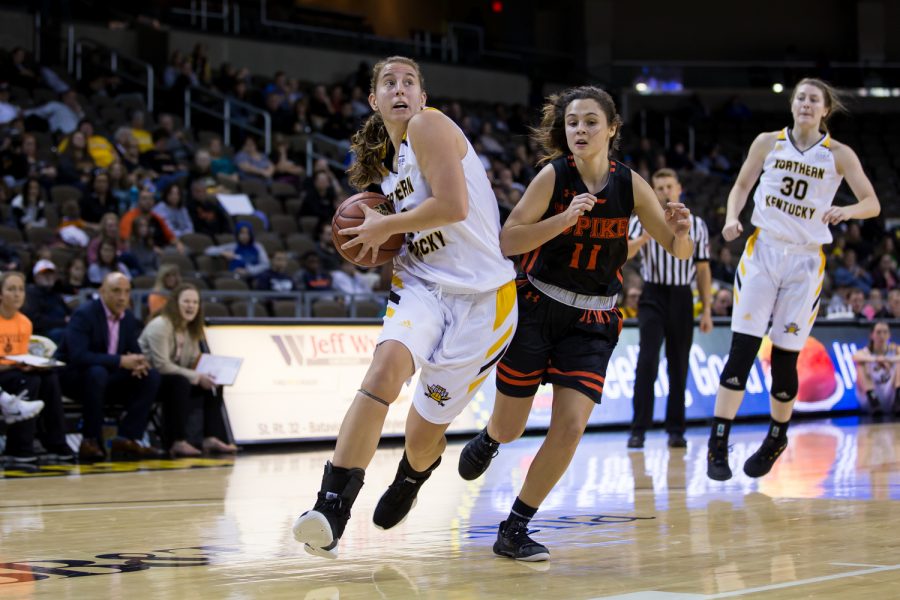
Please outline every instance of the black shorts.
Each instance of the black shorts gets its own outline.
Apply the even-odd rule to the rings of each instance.
[[[622,316],[617,308],[603,311],[577,308],[562,304],[536,289],[530,282],[518,289],[519,320],[517,329],[509,348],[499,363],[496,376],[498,392],[515,397],[533,397],[541,383],[555,384],[574,389],[586,395],[596,403],[600,403],[608,362],[618,341],[622,326]]]

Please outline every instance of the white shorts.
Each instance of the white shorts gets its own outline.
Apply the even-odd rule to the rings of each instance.
[[[497,290],[474,294],[449,293],[406,273],[394,274],[390,299],[384,320],[384,326],[378,341],[395,340],[404,344],[412,354],[416,369],[421,369],[418,385],[413,395],[413,404],[424,419],[435,424],[448,424],[464,409],[504,353],[515,332],[518,318],[515,281],[511,281]]]
[[[757,229],[748,240],[735,276],[734,299],[731,330],[761,338],[768,332],[774,346],[791,351],[801,351],[809,334],[819,309],[819,300],[824,278],[825,256],[820,246],[788,244]],[[769,332],[770,317],[772,325]]]

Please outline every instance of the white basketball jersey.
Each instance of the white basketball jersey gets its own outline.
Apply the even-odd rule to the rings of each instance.
[[[462,161],[468,194],[468,214],[464,220],[433,229],[406,234],[406,246],[394,260],[395,270],[408,272],[426,281],[434,282],[451,293],[479,293],[499,288],[515,277],[515,270],[511,261],[503,256],[499,244],[500,225],[498,204],[483,166],[470,143],[466,139],[467,151]],[[382,192],[394,203],[397,212],[414,209],[433,194],[420,169],[408,135],[404,137],[397,155],[397,173],[390,172],[381,183]]]
[[[778,135],[773,150],[767,155],[754,197],[755,205],[751,221],[753,225],[776,237],[798,244],[827,244],[833,240],[828,225],[822,222],[822,214],[832,203],[843,177],[837,173],[834,157],[830,149],[831,141],[830,135],[825,134],[819,142],[802,152],[796,148],[789,134],[789,129],[785,128]]]

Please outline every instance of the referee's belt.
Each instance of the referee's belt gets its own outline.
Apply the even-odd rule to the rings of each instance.
[[[616,307],[617,299],[617,295],[609,296],[598,296],[579,294],[551,284],[541,281],[530,275],[527,276],[533,286],[553,299],[564,304],[574,307],[590,310],[610,310]]]

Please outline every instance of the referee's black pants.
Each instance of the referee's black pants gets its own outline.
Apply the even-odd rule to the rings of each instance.
[[[685,393],[694,326],[693,307],[693,298],[690,286],[645,283],[642,292],[638,308],[640,343],[634,383],[632,433],[641,434],[652,426],[654,402],[654,386],[658,373],[661,345],[665,339],[669,387],[665,423],[665,429],[670,434],[683,434],[685,430]]]

